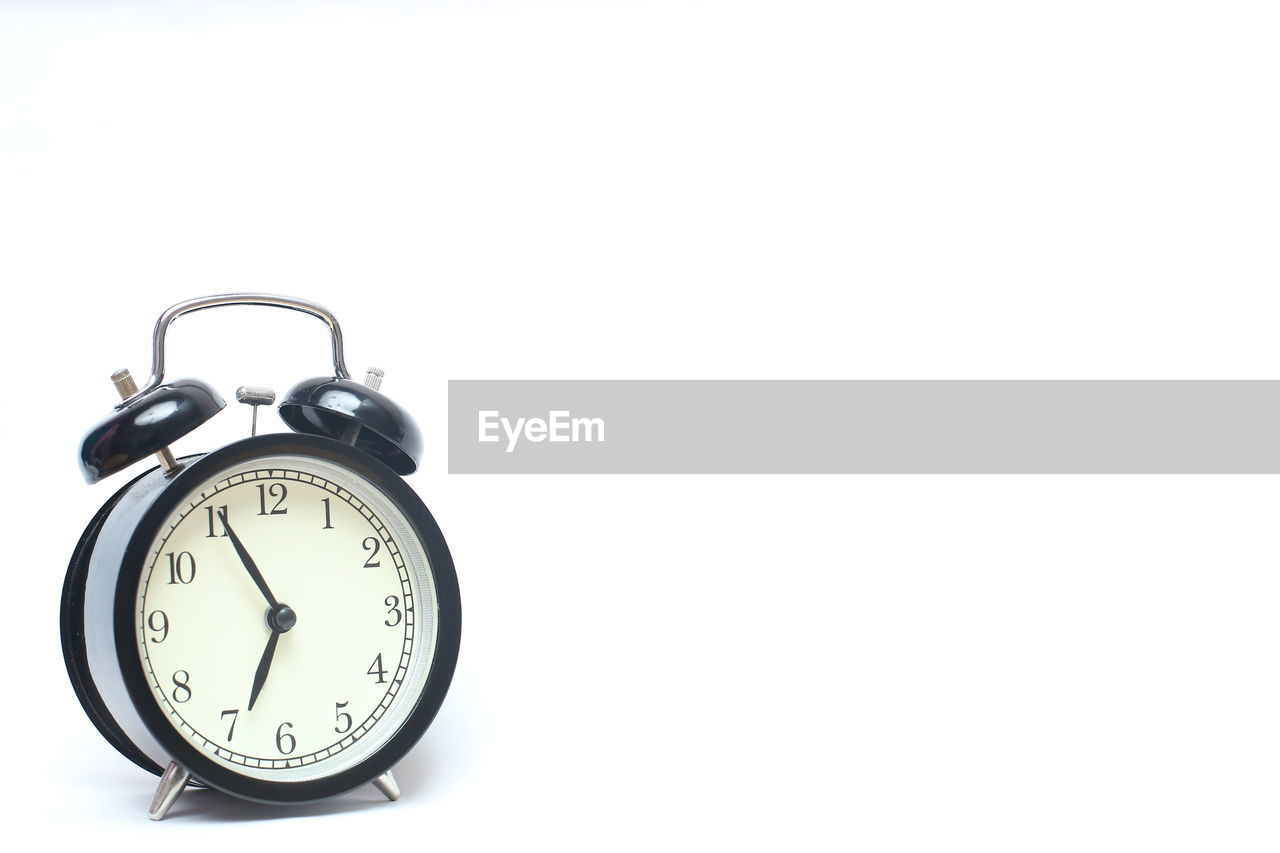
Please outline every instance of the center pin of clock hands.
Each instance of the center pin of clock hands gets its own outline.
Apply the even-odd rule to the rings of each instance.
[[[271,591],[257,566],[228,522],[227,513],[224,509],[218,514],[226,533],[243,565],[269,604],[269,608],[266,614],[266,622],[271,631],[267,644],[255,673],[247,709],[252,710],[268,676],[280,635],[290,630],[296,625],[297,615],[289,606],[280,603]]]

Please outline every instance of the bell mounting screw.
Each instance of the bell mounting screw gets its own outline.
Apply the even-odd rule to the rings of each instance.
[[[237,401],[252,407],[252,416],[251,435],[256,435],[258,407],[264,405],[271,405],[276,399],[275,393],[272,389],[259,387],[241,386],[236,390],[236,397]]]
[[[385,375],[384,371],[376,367],[368,367],[363,385],[375,391],[379,390]],[[344,443],[354,446],[361,430],[361,425],[353,419],[344,429],[339,439]]]
[[[128,369],[120,369],[111,374],[111,378],[122,399],[127,399],[138,393],[138,388]],[[177,462],[169,448],[165,446],[156,451],[156,456],[163,470],[167,474],[173,471],[179,467]]]

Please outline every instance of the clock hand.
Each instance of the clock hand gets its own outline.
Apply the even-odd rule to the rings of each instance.
[[[266,681],[280,635],[280,632],[273,629],[255,674],[247,710],[252,710],[257,699]]]
[[[273,609],[278,608],[279,604],[267,585],[261,573],[236,534],[229,524],[226,509],[218,513],[219,517],[228,536],[239,558],[259,589]]]
[[[271,631],[269,639],[256,671],[247,708],[252,710],[268,676],[280,635],[288,631],[296,625],[297,615],[288,605],[276,604],[266,613],[266,622]]]

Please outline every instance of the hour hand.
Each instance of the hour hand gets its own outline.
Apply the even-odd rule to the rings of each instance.
[[[275,605],[267,612],[266,621],[271,633],[255,674],[247,710],[252,710],[268,676],[280,635],[289,631],[296,625],[297,615],[288,605]]]
[[[266,681],[280,635],[278,631],[273,630],[271,634],[255,674],[247,709],[251,711]]]
[[[242,563],[271,607],[275,608],[279,606],[278,602],[267,585],[260,571],[235,532],[230,525],[227,516],[227,512],[224,508],[218,514],[224,529]]]

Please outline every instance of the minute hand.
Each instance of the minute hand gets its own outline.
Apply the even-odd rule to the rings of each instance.
[[[230,539],[233,546],[242,563],[271,607],[275,608],[279,606],[278,602],[267,585],[264,578],[251,557],[234,531],[228,523],[227,513],[224,509],[218,514],[224,529]]]

